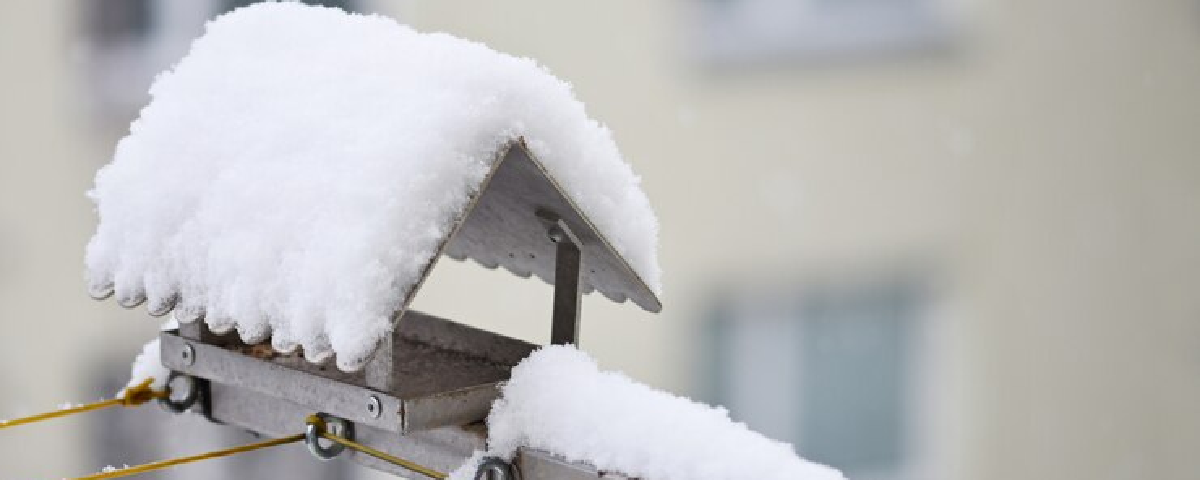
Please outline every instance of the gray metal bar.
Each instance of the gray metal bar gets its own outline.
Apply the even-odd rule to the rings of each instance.
[[[215,335],[199,322],[182,325],[180,333],[166,332],[162,334],[164,365],[188,374],[279,396],[284,392],[311,408],[392,431],[405,432],[471,423],[485,419],[492,403],[499,396],[498,383],[508,379],[510,368],[536,348],[532,344],[410,310],[364,371],[353,373],[340,371],[328,364],[310,364],[299,354],[285,354],[271,350],[267,344],[249,346],[241,343],[235,334]]]
[[[544,479],[567,480],[592,480],[601,478],[615,480],[636,480],[625,476],[611,472],[600,471],[588,465],[576,462],[570,462],[541,450],[521,448],[513,462],[520,474],[520,478],[524,480]]]
[[[395,328],[402,338],[421,344],[465,354],[485,360],[491,363],[514,366],[538,348],[533,344],[485,330],[466,325],[415,310],[407,310]]]
[[[442,472],[450,472],[457,468],[476,451],[486,450],[487,431],[483,422],[402,434],[357,423],[354,425],[355,441],[390,454]],[[219,382],[211,382],[211,419],[232,426],[243,428],[261,435],[276,437],[304,432],[306,416],[315,412],[310,407],[281,397]],[[513,462],[520,474],[521,480],[574,480],[627,479],[627,477],[599,471],[582,463],[568,462],[545,451],[520,448]],[[343,455],[350,460],[372,469],[412,479],[432,480],[425,476],[368,455],[347,450]]]
[[[286,367],[211,345],[183,338],[172,331],[160,333],[162,363],[167,368],[214,382],[237,386],[253,391],[291,400],[294,403],[308,407],[310,413],[321,411],[362,424],[397,432],[401,429],[401,401],[391,395],[290,369]]]
[[[232,331],[225,334],[218,334],[209,329],[203,318],[195,321],[185,323],[179,322],[178,334],[182,337],[211,345],[224,345],[239,340],[235,332]]]
[[[551,344],[563,345],[570,344],[579,345],[580,307],[582,296],[581,274],[582,256],[579,240],[563,220],[557,218],[549,229],[550,239],[556,243],[554,294],[552,318]]]
[[[355,441],[434,469],[447,472],[456,468],[477,449],[484,450],[486,434],[478,428],[450,427],[404,435],[356,423],[354,427]],[[306,416],[315,412],[310,408],[278,397],[220,383],[212,383],[212,418],[223,423],[240,427],[263,435],[277,437],[304,432]],[[427,477],[367,455],[346,450],[347,458],[371,468],[407,477],[423,479]]]
[[[486,418],[494,401],[500,396],[497,384],[486,384],[459,390],[402,400],[403,409],[402,432],[411,432],[451,425],[460,425],[479,421]]]

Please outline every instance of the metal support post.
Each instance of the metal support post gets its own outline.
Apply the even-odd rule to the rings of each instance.
[[[581,275],[582,254],[578,239],[562,219],[556,219],[549,230],[550,239],[556,243],[554,294],[552,317],[551,343],[560,345],[571,344],[578,346],[579,338],[580,306],[582,294]]]

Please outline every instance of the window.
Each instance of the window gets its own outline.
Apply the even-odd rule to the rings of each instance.
[[[842,469],[849,478],[868,479],[917,478],[913,468],[919,457],[917,392],[925,367],[920,345],[926,322],[928,294],[917,277],[903,276],[820,284],[803,284],[792,292],[762,293],[764,289],[732,293],[716,307],[708,325],[710,400],[729,408],[733,417],[768,436],[794,445],[801,456]]]
[[[949,36],[944,9],[938,0],[698,0],[697,23],[700,56],[710,64],[734,64],[789,60],[826,60],[870,54],[923,51],[937,48],[945,44]]]
[[[95,0],[84,2],[87,36],[96,43],[108,45],[136,41],[144,37],[149,33],[151,20],[151,0]]]
[[[254,3],[260,0],[78,0],[81,16],[80,29],[84,38],[82,53],[83,83],[94,112],[103,121],[113,125],[125,126],[149,100],[148,91],[154,77],[180,59],[187,51],[191,42],[201,34],[206,21],[229,10]],[[348,11],[360,11],[358,0],[313,0],[308,3],[341,8]]]

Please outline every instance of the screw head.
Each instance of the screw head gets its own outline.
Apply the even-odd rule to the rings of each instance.
[[[181,358],[186,366],[192,366],[195,362],[195,352],[194,347],[190,344],[185,344],[183,348],[180,353]]]
[[[369,398],[367,405],[367,412],[374,418],[380,418],[382,411],[382,406],[380,401],[377,396],[372,395]]]

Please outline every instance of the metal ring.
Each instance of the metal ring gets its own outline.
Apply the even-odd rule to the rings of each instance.
[[[517,477],[511,464],[497,457],[484,457],[481,461],[473,480],[517,480]]]
[[[169,377],[166,384],[168,388],[168,395],[158,398],[158,404],[168,411],[178,414],[188,410],[196,403],[200,395],[200,389],[198,383],[195,378],[188,375],[177,372],[172,372]],[[182,391],[184,396],[177,401],[174,397],[175,394]],[[181,380],[183,388],[176,387],[177,380]]]
[[[310,452],[316,457],[322,460],[330,460],[341,454],[347,448],[343,444],[331,441],[329,446],[321,446],[322,434],[326,432],[353,441],[353,427],[351,423],[341,418],[318,412],[317,416],[321,419],[321,423],[308,423],[305,432],[305,443]]]

